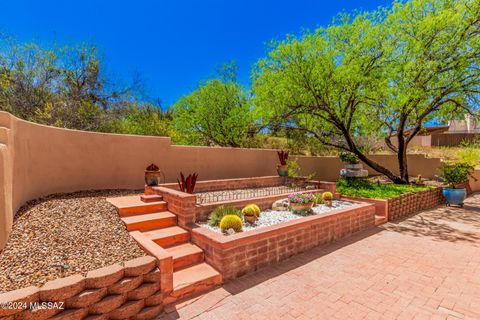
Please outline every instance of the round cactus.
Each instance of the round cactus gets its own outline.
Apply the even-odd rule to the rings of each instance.
[[[227,230],[232,229],[236,232],[241,232],[243,226],[242,219],[236,215],[225,215],[220,222],[220,228],[222,232],[226,232]]]
[[[333,194],[330,192],[324,192],[322,195],[322,200],[325,200],[323,201],[328,200],[326,201],[330,200],[333,200]]]
[[[245,215],[250,216],[254,215],[257,217],[259,217],[261,212],[260,208],[255,204],[251,204],[246,206],[242,209],[242,213]]]

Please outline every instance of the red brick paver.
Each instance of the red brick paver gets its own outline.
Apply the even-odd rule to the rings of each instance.
[[[166,312],[159,319],[354,319],[480,319],[480,194],[468,199],[463,209],[441,207],[423,212],[398,223],[389,223],[380,228],[361,233],[327,247],[317,248],[273,266],[264,268],[257,272],[229,282],[222,287],[196,298],[166,308]]]

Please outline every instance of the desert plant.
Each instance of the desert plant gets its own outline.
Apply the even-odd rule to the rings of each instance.
[[[467,183],[474,170],[474,168],[471,164],[462,162],[444,162],[441,167],[441,170],[444,181],[449,187],[454,188],[463,183]]]
[[[300,166],[296,160],[289,160],[287,161],[288,169],[288,176],[291,177],[297,177],[299,176],[300,168],[301,170]]]
[[[159,167],[156,165],[152,163],[153,164],[151,164],[145,169],[148,171],[159,171]]]
[[[233,214],[228,214],[230,215],[226,215],[221,219],[220,224],[220,228],[223,233],[227,232],[227,230],[232,229],[236,232],[241,232],[243,227],[242,219],[238,216]]]
[[[358,164],[359,162],[358,158],[352,153],[350,152],[341,152],[339,155],[340,160],[345,163],[352,164]]]
[[[314,193],[315,200],[315,204],[321,204],[323,203],[322,194],[320,193],[316,193],[315,195]]]
[[[281,151],[277,151],[278,156],[280,163],[281,166],[287,165],[287,161],[289,156],[289,152],[285,150],[279,150]]]
[[[324,192],[322,195],[322,199],[323,201],[328,200],[333,200],[333,194],[330,192]]]
[[[180,174],[181,181],[177,178],[178,185],[181,191],[184,192],[192,194],[195,188],[196,182],[198,177],[198,173],[189,174],[186,179],[181,171]]]
[[[230,206],[219,206],[214,209],[210,215],[208,220],[208,224],[212,226],[218,226],[223,217],[227,215],[235,215],[241,218],[243,215],[241,211],[234,207]]]
[[[415,182],[415,184],[420,185],[424,184],[423,183],[423,182],[421,174],[419,174],[416,179]]]
[[[261,212],[260,208],[255,204],[249,204],[242,209],[242,214],[247,216],[251,216],[256,215],[254,216],[259,217]]]

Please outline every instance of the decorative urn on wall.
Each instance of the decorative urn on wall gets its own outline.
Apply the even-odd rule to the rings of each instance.
[[[152,163],[146,168],[145,173],[145,181],[146,185],[151,186],[156,186],[159,184],[162,173],[159,169],[159,167]]]

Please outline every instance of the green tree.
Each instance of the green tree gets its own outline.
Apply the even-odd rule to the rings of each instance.
[[[479,69],[480,35],[480,4],[473,0],[414,0],[407,2],[395,2],[392,7],[353,16],[343,14],[329,27],[306,33],[298,37],[289,35],[286,40],[275,43],[268,57],[259,61],[254,72],[255,103],[264,121],[283,125],[306,133],[327,145],[352,152],[361,160],[396,183],[408,183],[408,170],[406,152],[408,144],[428,120],[455,116],[462,112],[473,112],[473,106],[477,103],[480,81]],[[362,149],[362,137],[372,135],[383,136],[391,150],[397,154],[399,175],[371,159]],[[396,136],[399,142],[395,146],[391,140],[391,136]]]
[[[180,98],[173,107],[174,112],[173,125],[180,135],[179,142],[189,144],[214,145],[236,147],[248,145],[256,130],[253,124],[250,101],[242,86],[235,79],[235,65],[225,65],[220,72],[220,78],[209,80],[200,84],[196,90],[189,94]]]

